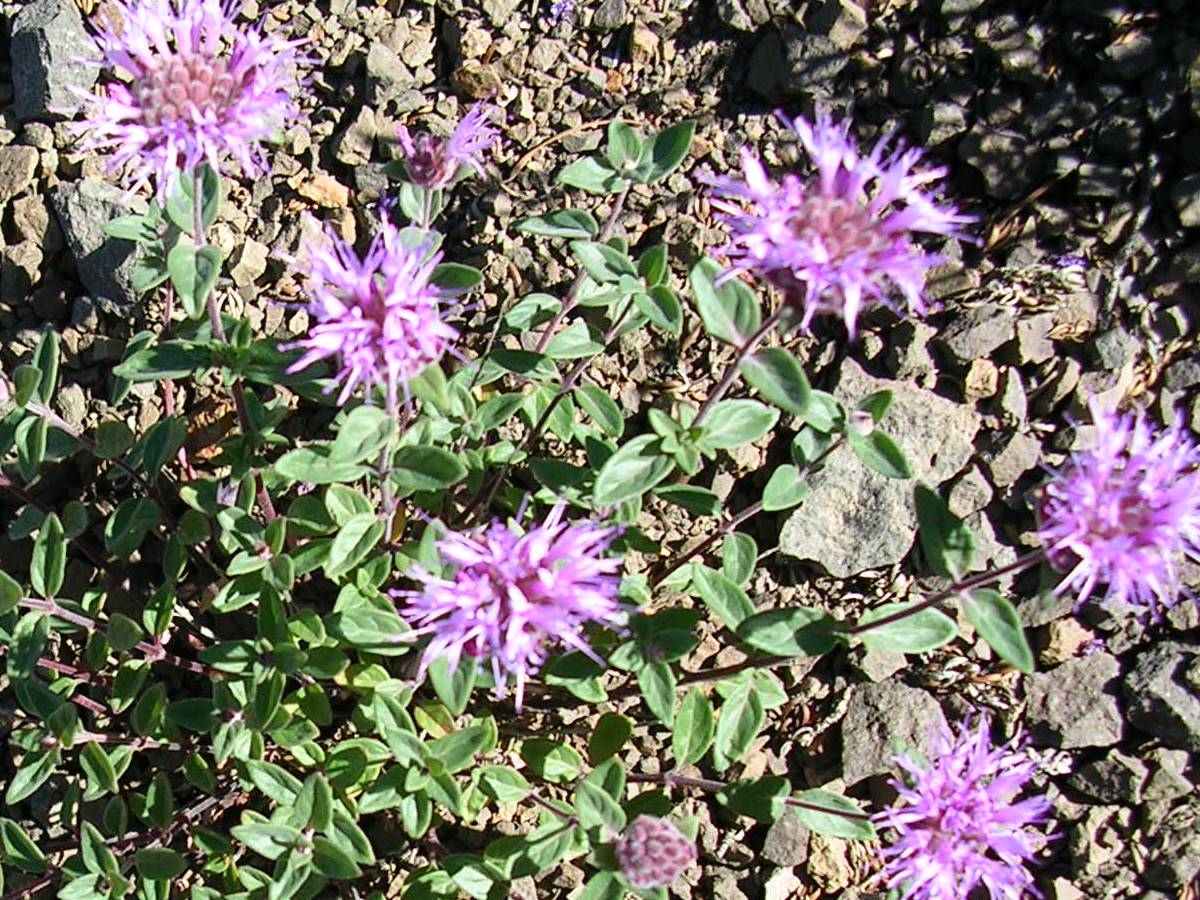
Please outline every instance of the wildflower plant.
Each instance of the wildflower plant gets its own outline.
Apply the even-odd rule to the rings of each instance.
[[[133,79],[88,113],[114,160],[155,183],[148,213],[115,220],[109,233],[139,244],[136,287],[165,301],[162,327],[134,335],[112,377],[114,407],[134,390],[162,390],[163,418],[136,432],[115,415],[85,430],[54,412],[61,371],[58,336],[50,329],[27,361],[0,381],[0,488],[23,503],[8,536],[31,544],[29,567],[0,573],[0,640],[16,716],[0,834],[8,897],[52,889],[63,897],[287,898],[391,890],[386,853],[407,862],[399,897],[507,896],[511,883],[571,861],[586,868],[585,897],[666,896],[700,856],[693,825],[678,813],[681,795],[708,795],[731,815],[769,823],[790,808],[809,829],[843,838],[874,838],[872,813],[842,794],[745,772],[742,762],[774,712],[789,700],[773,669],[853,644],[919,654],[955,639],[954,602],[1001,659],[1027,673],[1034,659],[1000,578],[1046,561],[1069,570],[1070,591],[1107,581],[1120,600],[1146,600],[1102,565],[1096,530],[1071,530],[1050,504],[1043,509],[1044,547],[997,571],[977,570],[971,531],[930,488],[913,488],[929,590],[863,614],[775,603],[752,592],[760,548],[741,526],[758,514],[791,511],[805,499],[807,479],[835,453],[848,453],[885,478],[910,479],[909,463],[887,433],[890,395],[880,392],[848,404],[813,386],[779,335],[832,303],[853,332],[856,308],[869,300],[919,309],[919,277],[931,260],[914,235],[957,233],[966,220],[926,194],[933,177],[908,150],[855,151],[847,123],[794,124],[817,164],[817,182],[772,181],[748,155],[743,185],[719,180],[713,190],[730,217],[731,241],[683,273],[662,243],[634,242],[622,228],[626,208],[688,164],[694,125],[685,121],[648,136],[614,120],[601,153],[566,164],[556,178],[569,203],[516,224],[523,239],[548,241],[576,273],[562,291],[509,296],[479,331],[457,312],[483,281],[438,228],[465,180],[486,177],[502,147],[498,112],[489,103],[469,109],[448,140],[401,132],[395,208],[369,214],[358,246],[328,231],[277,254],[296,271],[311,327],[293,340],[259,334],[221,310],[223,254],[206,237],[223,210],[222,179],[261,172],[271,156],[265,140],[294,110],[299,45],[236,21],[232,6],[152,0],[128,8],[128,28],[100,35],[106,58]],[[1120,424],[1099,456],[1076,458],[1046,496],[1151,485],[1162,503],[1131,503],[1143,532],[1164,516],[1181,537],[1158,544],[1166,555],[1192,553],[1193,450]],[[731,360],[702,401],[664,398],[634,421],[592,376],[592,362],[637,329],[674,341],[692,321]],[[708,463],[769,436],[785,436],[789,457],[764,474],[762,497],[735,515],[696,477]],[[229,401],[237,423],[205,454],[194,450],[195,422],[175,403],[180,383]],[[95,489],[57,509],[39,499],[52,463],[78,455],[103,474]],[[685,550],[662,548],[639,527],[642,513],[666,502],[707,523]],[[712,670],[687,666],[704,629],[740,651],[741,662]],[[49,803],[63,834],[37,841],[24,823],[34,796]],[[596,707],[586,735],[540,727],[557,710]],[[663,750],[653,769],[628,763],[634,731],[654,733]],[[529,827],[501,836],[485,823],[514,804],[537,812]],[[835,244],[850,219],[874,230],[868,247]],[[179,96],[176,68],[199,74]],[[460,840],[459,826],[487,835],[483,843]],[[1178,464],[1150,464],[1155,447]],[[309,412],[329,430],[305,430]]]

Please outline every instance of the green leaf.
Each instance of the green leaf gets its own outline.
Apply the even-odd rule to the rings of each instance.
[[[113,370],[115,376],[133,383],[173,379],[182,379],[210,367],[213,363],[212,353],[206,346],[183,341],[169,341],[139,350],[128,357]]]
[[[0,571],[0,616],[5,615],[17,608],[19,601],[23,595],[20,584],[5,572]]]
[[[327,838],[320,836],[313,838],[313,866],[315,870],[326,877],[341,880],[357,878],[362,874],[360,867],[340,848]]]
[[[168,197],[166,212],[172,223],[186,234],[191,235],[195,227],[195,180],[192,172],[180,173],[176,182]],[[215,220],[220,207],[222,187],[219,175],[209,164],[203,164],[200,174],[200,187],[201,223],[203,228],[208,229]]]
[[[330,548],[324,567],[327,577],[335,580],[348,573],[356,566],[365,559],[383,537],[386,529],[384,524],[374,513],[365,513],[353,516],[336,534]]]
[[[274,464],[274,470],[283,477],[294,481],[315,484],[346,483],[358,480],[366,475],[368,470],[365,466],[353,463],[337,462],[329,458],[329,449],[321,446],[296,448],[281,456]]]
[[[835,634],[836,622],[827,614],[819,610],[802,607],[784,607],[761,612],[742,620],[737,629],[738,636],[752,647],[777,656],[786,657],[815,656],[828,652],[838,643]]]
[[[542,738],[533,738],[522,741],[519,754],[536,776],[552,783],[560,783],[572,781],[578,777],[582,769],[583,759],[573,748],[553,740]]]
[[[454,716],[462,715],[468,703],[472,689],[475,683],[478,666],[477,660],[470,656],[463,656],[454,670],[450,670],[446,657],[438,657],[428,668],[428,678],[438,698]]]
[[[107,846],[103,836],[98,829],[91,822],[83,821],[81,827],[81,837],[80,856],[87,870],[97,875],[112,876],[119,873],[119,864],[114,854]]]
[[[777,511],[791,508],[802,503],[809,491],[798,466],[787,464],[776,468],[763,491],[762,498],[764,511]]]
[[[764,398],[784,411],[794,415],[803,416],[809,411],[812,401],[812,389],[800,364],[790,352],[780,346],[760,350],[740,362],[739,368],[748,383],[757,390]]]
[[[962,519],[952,513],[946,504],[937,493],[923,485],[916,485],[915,492],[920,541],[923,553],[928,563],[937,574],[956,580],[973,569],[974,557],[974,535]]]
[[[230,835],[260,855],[272,860],[276,859],[299,842],[301,836],[298,830],[288,826],[273,824],[266,821],[252,821],[230,828]]]
[[[456,483],[466,477],[467,469],[459,457],[439,447],[419,445],[407,445],[398,450],[393,462],[393,479],[406,491],[438,490]]]
[[[50,627],[49,617],[39,611],[30,611],[21,617],[13,628],[7,654],[7,676],[14,681],[20,681],[31,677],[46,645]]]
[[[886,477],[894,479],[906,479],[912,477],[912,472],[905,456],[896,444],[884,432],[874,429],[869,434],[863,435],[852,426],[845,431],[847,443],[858,458],[869,468]]]
[[[471,266],[457,263],[442,263],[435,268],[430,276],[430,281],[439,288],[457,293],[464,293],[473,289],[482,283],[483,276],[479,270]]]
[[[384,409],[377,407],[361,406],[355,408],[348,413],[338,427],[337,436],[329,447],[328,456],[333,463],[352,465],[368,459],[375,460],[396,434],[396,421]]]
[[[718,287],[714,282],[722,273],[722,269],[714,260],[704,258],[691,269],[690,282],[700,316],[709,335],[718,340],[739,346],[760,327],[760,307],[758,299],[749,286],[735,277],[730,277]]]
[[[521,233],[535,236],[590,239],[599,233],[599,226],[593,215],[585,210],[573,209],[563,209],[546,215],[527,218],[516,225],[515,230]]]
[[[143,637],[142,629],[135,621],[120,613],[114,613],[110,615],[107,637],[109,645],[113,651],[120,653],[132,649]]]
[[[379,655],[394,656],[406,654],[411,650],[411,642],[402,639],[408,629],[404,621],[396,613],[369,607],[356,607],[342,612],[331,618],[330,625],[345,641],[353,646]]]
[[[524,802],[531,790],[529,783],[519,771],[509,766],[489,765],[478,770],[478,784],[483,793],[497,802],[506,804]]]
[[[636,131],[619,119],[615,119],[609,122],[606,155],[609,163],[616,172],[623,172],[637,168],[642,152],[642,140]]]
[[[758,560],[758,547],[752,536],[744,532],[732,532],[726,535],[722,543],[721,559],[722,558],[721,572],[737,585],[746,585],[752,576]]]
[[[105,525],[105,545],[109,552],[121,558],[128,557],[141,545],[148,533],[157,528],[160,520],[160,511],[153,501],[145,498],[130,498],[120,503]]]
[[[117,420],[110,420],[101,423],[96,429],[94,437],[96,446],[94,451],[96,456],[102,459],[115,459],[126,453],[132,445],[134,441],[133,433],[125,423]]]
[[[449,774],[457,772],[473,764],[478,754],[485,752],[494,744],[496,736],[495,726],[490,719],[485,719],[429,743],[429,752],[432,758],[438,760]]]
[[[671,725],[674,715],[676,680],[671,665],[658,659],[650,661],[637,670],[637,681],[648,710],[664,724]]]
[[[283,806],[293,806],[303,785],[300,780],[279,765],[261,760],[249,759],[244,761],[248,779],[259,791],[274,802]]]
[[[693,571],[692,581],[699,595],[709,609],[729,628],[736,631],[742,621],[755,614],[756,609],[746,593],[739,585],[722,573],[703,566],[696,566]]]
[[[223,259],[220,250],[212,244],[198,248],[188,241],[180,240],[167,254],[167,267],[171,282],[189,319],[201,319],[206,313],[208,295],[216,285]]]
[[[639,275],[648,287],[660,286],[668,274],[668,249],[666,244],[659,243],[652,246],[648,249],[638,258],[637,265]]]
[[[747,816],[761,823],[772,823],[780,817],[784,808],[784,800],[790,790],[790,785],[787,779],[780,776],[768,776],[760,778],[731,783],[717,794],[717,799],[736,813]]]
[[[109,793],[116,793],[118,789],[118,778],[112,763],[102,747],[93,741],[89,741],[80,753],[80,763],[88,782],[89,799],[94,799]]]
[[[667,477],[674,468],[674,462],[660,453],[658,436],[646,434],[636,437],[622,446],[617,452],[608,458],[597,475],[593,492],[593,503],[599,507],[606,507],[639,497]]]
[[[716,771],[721,772],[746,753],[764,723],[764,709],[758,693],[747,682],[737,686],[726,697],[720,711],[715,733],[713,764]]]
[[[953,619],[933,608],[926,608],[883,625],[856,633],[867,647],[902,653],[922,653],[939,647],[954,639],[957,634],[957,627]],[[887,604],[876,608],[863,615],[858,627],[864,627],[902,612],[914,606],[913,602]]]
[[[579,359],[596,355],[604,350],[604,344],[592,338],[591,333],[586,323],[581,319],[576,319],[554,336],[545,348],[546,355],[552,359]]]
[[[994,589],[977,589],[961,597],[964,613],[979,635],[1001,658],[1026,674],[1032,673],[1035,668],[1035,660],[1018,614],[1012,603]]]
[[[636,265],[626,254],[606,244],[590,241],[577,240],[571,242],[570,247],[573,254],[589,275],[600,284],[618,283],[622,276],[638,277]]]
[[[722,503],[719,497],[708,489],[691,485],[682,484],[656,487],[653,492],[657,496],[671,503],[679,506],[697,515],[704,516],[719,516],[722,509]]]
[[[652,287],[647,291],[634,293],[634,303],[638,310],[656,326],[669,334],[676,336],[682,334],[683,322],[683,311],[677,295],[669,286],[659,284]]]
[[[588,746],[588,760],[594,766],[598,765],[616,754],[632,734],[632,722],[626,717],[614,712],[606,712],[599,719],[589,739]]]
[[[35,541],[30,566],[30,580],[34,591],[42,597],[51,598],[55,596],[62,586],[65,573],[66,551],[66,542],[64,532],[57,515],[50,513],[43,521]]]
[[[0,818],[0,842],[5,860],[26,872],[37,874],[44,872],[46,868],[46,861],[44,853],[24,831],[17,822],[7,818]]]
[[[57,389],[60,362],[59,339],[57,332],[52,329],[47,329],[43,333],[33,353],[32,364],[43,374],[36,394],[47,404],[53,399]]]
[[[809,806],[793,806],[798,819],[813,832],[845,839],[868,840],[875,838],[875,829],[858,805],[846,797],[822,789],[811,789],[796,795],[796,800]],[[822,809],[812,809],[813,805]]]
[[[625,815],[618,803],[602,788],[587,780],[583,780],[577,785],[575,793],[575,807],[579,815],[581,825],[586,829],[607,827],[617,834],[625,828]]]
[[[715,449],[728,449],[754,442],[764,436],[778,422],[779,412],[757,401],[748,399],[723,400],[711,407],[708,418],[704,421],[702,433],[699,441],[702,445]]]
[[[648,140],[642,154],[642,161],[634,177],[645,183],[653,183],[664,179],[684,161],[689,151],[696,124],[693,120],[687,120],[666,129]]]
[[[618,439],[624,431],[625,421],[619,407],[606,391],[595,385],[586,384],[575,388],[574,395],[577,403],[600,427],[607,436]]]
[[[18,466],[20,473],[25,480],[32,480],[37,473],[46,455],[49,428],[46,420],[40,417],[31,417],[25,419],[18,424],[15,435],[18,453]]]
[[[10,806],[23,800],[32,795],[53,773],[55,768],[61,760],[61,754],[58,748],[40,748],[26,754],[6,791],[4,799],[5,803]]]
[[[558,181],[562,184],[596,194],[612,194],[620,192],[628,183],[619,177],[611,167],[592,157],[588,157],[566,166],[558,173]]]
[[[150,847],[137,850],[135,854],[135,864],[140,875],[146,879],[167,881],[177,878],[188,870],[188,864],[182,855],[175,851],[165,847]]]
[[[23,408],[30,402],[37,399],[38,391],[42,378],[42,372],[34,365],[26,364],[20,366],[14,371],[12,379],[15,392],[14,398],[17,406]]]
[[[151,243],[159,238],[157,223],[149,217],[142,215],[126,215],[111,220],[104,224],[104,233],[109,236],[121,240],[126,240],[138,243]]]
[[[692,688],[685,696],[678,709],[672,728],[672,746],[676,768],[694,764],[699,762],[712,744],[715,733],[715,714],[711,701],[700,688]]]

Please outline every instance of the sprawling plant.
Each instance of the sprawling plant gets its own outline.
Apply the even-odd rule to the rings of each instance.
[[[846,123],[791,121],[817,172],[774,180],[748,151],[742,181],[716,177],[712,186],[733,233],[727,246],[690,267],[688,301],[665,245],[630,246],[621,222],[634,188],[656,186],[688,160],[693,122],[646,136],[616,120],[603,153],[568,164],[557,178],[579,204],[523,220],[519,233],[556,242],[578,271],[565,291],[509,298],[488,331],[472,331],[462,313],[482,275],[455,259],[436,227],[459,182],[482,174],[499,136],[488,104],[473,107],[448,140],[400,132],[394,204],[376,212],[365,250],[320,227],[283,259],[303,282],[311,328],[292,343],[262,336],[221,311],[222,252],[205,237],[222,210],[222,177],[262,172],[272,131],[294,114],[299,46],[241,26],[218,0],[146,0],[119,5],[121,24],[99,38],[107,62],[125,76],[89,107],[87,129],[134,188],[154,182],[149,212],[111,222],[110,234],[138,244],[137,289],[165,298],[162,328],[134,335],[112,377],[114,407],[139,383],[162,391],[166,416],[138,434],[116,417],[79,429],[54,412],[60,362],[57,335],[47,330],[31,359],[0,382],[0,486],[23,504],[8,534],[33,541],[29,567],[0,574],[0,640],[17,717],[0,839],[9,898],[53,888],[61,898],[310,898],[360,877],[373,887],[385,853],[405,875],[400,897],[506,897],[509,883],[573,859],[588,869],[580,897],[658,896],[697,859],[696,825],[675,808],[679,794],[708,792],[732,814],[770,822],[790,807],[810,829],[848,839],[888,838],[880,878],[905,896],[964,897],[975,885],[1007,898],[1032,883],[1026,867],[1044,842],[1045,804],[1021,796],[1036,765],[1016,745],[994,749],[985,721],[944,737],[936,760],[903,759],[897,806],[873,813],[841,794],[743,774],[739,764],[786,693],[772,670],[852,644],[920,654],[957,637],[953,603],[1008,665],[1031,672],[1034,660],[1011,602],[993,585],[1036,564],[1064,576],[1059,590],[1158,610],[1177,600],[1176,565],[1197,552],[1197,450],[1183,435],[1099,410],[1099,448],[1077,454],[1044,488],[1039,549],[994,572],[977,570],[971,532],[933,490],[915,485],[922,560],[940,586],[919,600],[876,607],[857,619],[842,610],[777,605],[750,592],[760,554],[743,523],[802,503],[808,478],[835,453],[849,453],[886,478],[910,478],[909,464],[886,432],[889,394],[871,394],[851,408],[809,384],[799,360],[776,339],[831,313],[853,334],[860,309],[876,303],[913,316],[924,312],[922,234],[957,234],[969,221],[934,196],[941,171],[921,169],[917,152],[883,144],[861,155]],[[657,402],[636,430],[591,369],[624,335],[642,329],[678,338],[691,314],[732,359],[702,403]],[[723,453],[773,436],[786,438],[791,457],[763,477],[762,497],[734,515],[696,477]],[[212,453],[189,450],[193,422],[176,404],[178,383],[230,400],[237,424]],[[707,537],[684,551],[665,551],[638,527],[648,505],[667,502],[707,522]],[[60,509],[39,499],[56,463],[80,455],[98,482]],[[683,672],[703,622],[744,655],[734,665]],[[537,812],[526,830],[468,842],[458,836],[517,804]],[[636,727],[657,732],[667,749],[654,767],[630,768],[623,753]],[[547,715],[566,706],[597,709],[591,732],[564,737]],[[287,426],[309,412],[331,423],[323,438]],[[648,571],[626,571],[629,550],[650,559]],[[26,822],[63,839],[34,840]]]

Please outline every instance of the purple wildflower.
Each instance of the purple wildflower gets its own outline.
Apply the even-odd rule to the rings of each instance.
[[[614,846],[621,874],[634,888],[647,889],[669,886],[697,857],[695,842],[687,838],[676,825],[665,819],[640,814],[625,830]]]
[[[550,7],[549,19],[551,24],[555,25],[574,17],[576,9],[573,0],[555,0]]]
[[[1106,585],[1103,604],[1123,604],[1144,609],[1154,618],[1177,601],[1181,590],[1177,565],[1185,558],[1200,559],[1200,450],[1178,427],[1156,431],[1143,417],[1106,412],[1095,402],[1090,406],[1095,426],[1095,448],[1075,454],[1045,486],[1041,500],[1039,537],[1053,566],[1067,573],[1056,592],[1076,592],[1077,608],[1088,600],[1100,584]]]
[[[158,198],[165,198],[173,178],[206,162],[219,171],[225,158],[231,158],[242,175],[258,175],[269,171],[267,159],[259,144],[299,114],[292,95],[296,88],[297,40],[289,41],[236,26],[234,21],[240,2],[229,0],[112,0],[114,13],[96,39],[105,65],[123,72],[130,84],[110,83],[102,95],[86,94],[86,119],[74,127],[86,136],[85,149],[113,150],[112,169],[131,163],[130,180],[137,188],[156,176]]]
[[[895,843],[880,851],[885,863],[880,876],[889,889],[900,888],[902,900],[961,900],[982,886],[992,899],[1015,900],[1028,893],[1038,895],[1026,865],[1049,838],[1035,830],[1046,820],[1051,804],[1041,796],[1013,802],[1036,770],[1036,763],[1013,744],[993,748],[986,719],[981,719],[975,729],[963,724],[956,734],[945,727],[935,746],[932,765],[920,763],[901,755],[895,759],[912,784],[897,779],[890,782],[900,795],[896,805],[873,816],[876,825],[895,831]]]
[[[616,528],[562,522],[565,505],[557,504],[541,525],[522,533],[498,521],[474,534],[448,533],[437,545],[443,562],[456,568],[450,578],[438,577],[418,568],[412,575],[424,585],[422,591],[397,593],[407,601],[400,613],[415,626],[417,634],[432,635],[421,660],[421,674],[435,659],[446,658],[453,668],[462,656],[489,657],[498,694],[503,695],[509,675],[516,678],[516,707],[521,708],[526,680],[544,664],[550,644],[558,644],[580,651],[601,664],[583,636],[584,626],[591,621],[607,627],[618,627],[625,617],[616,597],[622,560],[600,556],[617,534]]]
[[[778,114],[795,132],[818,170],[809,182],[790,172],[777,184],[768,175],[761,161],[746,148],[741,149],[744,182],[729,178],[711,179],[718,197],[714,202],[732,231],[732,241],[720,250],[734,262],[730,274],[750,272],[783,290],[786,301],[799,312],[801,327],[807,329],[818,313],[839,313],[853,338],[859,312],[866,303],[878,303],[897,309],[893,296],[898,290],[914,313],[923,314],[927,308],[923,293],[925,273],[942,259],[922,252],[911,243],[914,232],[959,236],[959,227],[973,221],[949,206],[940,206],[922,188],[945,175],[945,169],[915,169],[922,153],[881,140],[867,156],[860,156],[847,119],[835,125],[827,113],[819,113],[814,124],[800,117],[790,121]]]
[[[464,166],[474,169],[480,175],[485,174],[479,157],[497,142],[499,133],[488,121],[492,109],[482,101],[470,108],[449,138],[443,139],[425,133],[414,139],[405,125],[397,127],[398,141],[405,158],[405,166],[410,181],[415,185],[429,189],[444,188],[453,183]]]
[[[396,410],[402,387],[439,359],[459,336],[457,330],[443,320],[439,305],[453,294],[430,283],[431,274],[441,259],[441,253],[429,253],[428,246],[411,246],[396,227],[385,219],[361,260],[349,244],[327,228],[324,241],[305,241],[302,254],[312,297],[310,311],[317,321],[307,336],[284,349],[303,348],[305,352],[287,371],[296,372],[319,360],[339,356],[341,368],[335,380],[342,385],[337,402],[342,405],[361,384],[369,395],[378,385],[385,388],[388,409]]]

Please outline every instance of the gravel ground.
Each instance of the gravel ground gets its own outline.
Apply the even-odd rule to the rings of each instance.
[[[501,306],[530,291],[561,289],[571,274],[555,247],[511,233],[514,220],[545,211],[564,194],[552,177],[564,163],[600,146],[607,122],[621,117],[646,131],[692,117],[699,123],[691,160],[653,195],[634,192],[626,224],[630,239],[668,242],[680,271],[722,239],[697,177],[735,169],[740,145],[756,146],[772,165],[794,162],[798,153],[770,111],[810,112],[814,103],[852,114],[863,141],[894,130],[950,169],[951,195],[980,220],[977,246],[949,242],[931,287],[946,309],[925,323],[869,316],[858,342],[847,347],[839,325],[794,342],[815,385],[855,399],[886,385],[898,396],[889,429],[924,480],[947,486],[953,511],[970,519],[990,560],[1001,564],[1032,545],[1032,488],[1076,444],[1089,397],[1127,401],[1200,430],[1200,361],[1194,349],[1200,294],[1200,9],[1185,0],[1133,4],[1110,0],[872,2],[775,0],[601,0],[552,23],[548,3],[527,0],[347,1],[250,3],[246,10],[287,33],[312,37],[307,122],[286,132],[271,178],[233,186],[212,238],[233,262],[221,289],[227,311],[246,314],[258,332],[290,337],[308,325],[278,254],[296,249],[304,211],[364,235],[384,189],[396,123],[445,131],[472,100],[494,94],[507,122],[491,180],[459,191],[448,217],[454,257],[483,268],[487,287],[469,324],[481,343]],[[1200,886],[1200,797],[1194,789],[1200,752],[1200,615],[1186,602],[1154,628],[1101,613],[1080,620],[1033,582],[1011,588],[1039,653],[1039,673],[1023,677],[994,660],[984,642],[963,639],[921,658],[855,650],[780,671],[789,697],[736,775],[786,774],[796,787],[831,787],[868,801],[885,797],[886,742],[973,706],[991,709],[1009,732],[1026,731],[1045,762],[1045,785],[1063,834],[1040,878],[1047,897],[1195,897]],[[126,250],[102,237],[102,222],[129,203],[45,107],[70,102],[69,84],[90,86],[90,71],[73,60],[105,1],[42,0],[0,4],[0,360],[7,371],[27,358],[44,326],[59,330],[66,356],[59,412],[74,424],[119,417],[140,433],[163,415],[159,395],[137,388],[117,409],[107,405],[112,369],[130,335],[159,321],[160,309],[133,296]],[[860,465],[827,469],[800,510],[750,527],[761,549],[776,549],[754,586],[757,595],[841,610],[904,597],[916,587],[910,488],[866,491]],[[701,861],[674,890],[682,897],[868,897],[869,851],[863,846],[810,834],[792,817],[757,827],[699,799]],[[675,344],[633,334],[594,369],[635,427],[664,384],[681,396],[704,396],[727,352],[689,328]],[[763,463],[783,452],[785,439],[723,458],[709,484],[735,511],[755,499]],[[676,509],[650,504],[642,526],[669,548],[703,537]],[[90,473],[71,469],[34,486],[52,506],[77,496]],[[229,413],[210,397],[182,396],[186,408],[218,434]],[[627,763],[654,772],[662,735],[640,730]],[[528,896],[565,896],[585,875],[569,863]],[[737,661],[710,636],[686,664],[691,670]],[[595,713],[585,708],[545,713],[545,727],[570,730]],[[24,570],[29,542],[0,538],[3,566]],[[52,61],[45,86],[29,73],[36,61]],[[0,495],[0,521],[12,519],[20,506]]]

